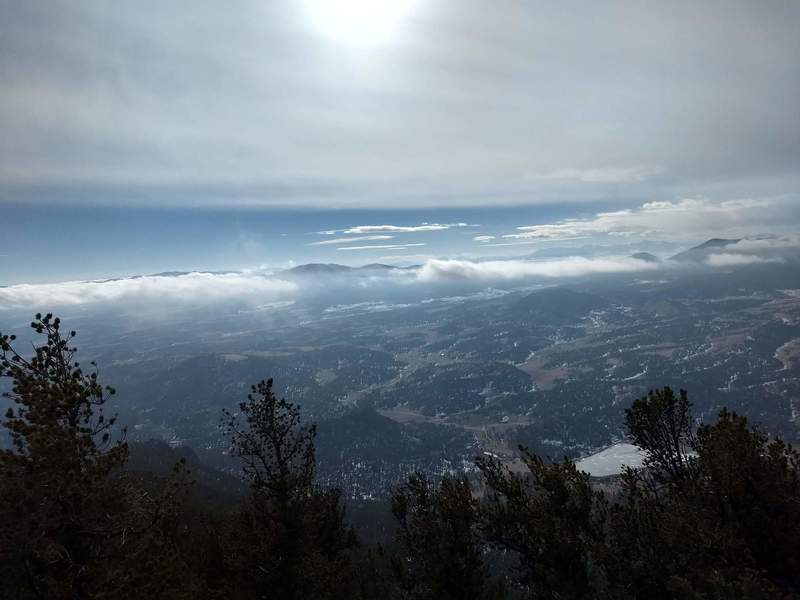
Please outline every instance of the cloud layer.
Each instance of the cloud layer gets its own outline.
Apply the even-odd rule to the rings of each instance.
[[[780,263],[786,263],[785,259],[781,257],[763,257],[755,255],[730,253],[711,254],[706,260],[706,264],[713,267],[730,267],[743,266],[757,264]]]
[[[593,259],[578,257],[570,257],[565,259],[546,261],[532,261],[510,260],[477,262],[462,260],[428,260],[418,272],[418,278],[423,281],[452,280],[509,280],[536,277],[553,278],[586,276],[595,274],[626,273],[655,270],[659,268],[658,264],[631,258],[611,258]]]
[[[106,280],[88,280],[38,284],[20,284],[0,288],[0,309],[51,310],[58,307],[91,304],[112,304],[156,307],[187,305],[245,304],[256,306],[299,300],[317,294],[329,295],[334,291],[370,287],[378,293],[390,294],[397,286],[464,281],[482,285],[486,282],[520,282],[526,279],[550,279],[582,277],[603,274],[652,272],[658,270],[695,269],[703,267],[700,263],[653,262],[626,256],[568,256],[543,260],[523,260],[513,259],[480,261],[436,258],[426,255],[399,255],[381,255],[381,260],[422,262],[422,266],[412,269],[398,269],[374,272],[346,271],[321,278],[318,274],[313,276],[300,276],[295,273],[268,272],[264,270],[222,273],[194,272],[176,275],[158,275]],[[708,268],[726,269],[758,264],[785,264],[800,260],[800,236],[745,238],[708,253],[702,263]],[[403,250],[427,245],[419,243],[336,246],[339,251]],[[671,205],[657,210],[675,210]]]
[[[297,283],[255,274],[231,273],[227,274],[197,273],[174,276],[154,276],[98,281],[72,281],[48,284],[22,284],[0,288],[0,307],[11,309],[28,308],[35,310],[48,310],[52,307],[99,303],[164,303],[213,304],[219,302],[235,302],[266,303],[283,300],[295,294],[299,288]]]
[[[74,281],[45,284],[21,284],[0,288],[0,309],[50,310],[57,307],[89,304],[146,305],[155,307],[189,305],[214,305],[218,303],[260,305],[298,299],[305,295],[319,292],[319,282],[314,278],[283,279],[279,276],[260,273],[208,273],[195,272],[174,276],[147,276],[112,280]],[[605,273],[631,273],[656,269],[659,265],[630,258],[591,259],[572,257],[563,259],[537,262],[512,260],[481,262],[429,259],[415,271],[393,271],[364,278],[348,279],[348,275],[339,275],[325,284],[327,288],[371,285],[390,290],[398,284],[431,283],[461,280],[478,282],[496,280],[521,280],[527,278],[563,278]]]
[[[568,219],[558,222],[519,226],[516,233],[504,234],[503,238],[510,241],[555,241],[596,236],[600,237],[668,239],[675,240],[695,239],[699,236],[719,237],[723,235],[736,237],[751,234],[754,226],[777,230],[795,226],[800,220],[800,205],[795,199],[779,198],[765,199],[745,199],[722,201],[713,201],[706,199],[684,199],[677,201],[656,201],[645,203],[636,208],[598,213],[592,217]]]
[[[798,193],[800,121],[797,117],[800,3],[762,3],[749,0],[701,0],[693,3],[613,2],[548,3],[456,1],[418,2],[395,35],[381,44],[357,48],[323,34],[300,2],[285,0],[241,0],[234,8],[225,3],[81,0],[29,0],[3,3],[0,36],[0,201],[81,202],[162,205],[369,207],[411,207],[679,197],[698,193],[712,195]]]

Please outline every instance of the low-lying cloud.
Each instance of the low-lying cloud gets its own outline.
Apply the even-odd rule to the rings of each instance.
[[[420,269],[417,274],[418,279],[425,281],[450,280],[507,280],[534,277],[552,278],[585,276],[594,274],[625,273],[655,270],[659,268],[658,264],[631,258],[610,258],[592,259],[580,257],[570,257],[564,259],[545,261],[536,261],[510,260],[477,262],[462,260],[429,260]]]
[[[666,270],[706,268],[733,268],[756,264],[791,263],[796,260],[800,239],[796,236],[744,239],[713,251],[696,263],[688,264],[666,261],[654,262],[627,256],[571,256],[542,260],[509,259],[480,261],[440,258],[419,254],[401,254],[404,250],[425,246],[425,243],[336,246],[339,251],[358,251],[387,250],[399,253],[381,255],[381,259],[406,263],[423,262],[422,266],[411,269],[389,269],[376,272],[357,270],[326,276],[322,284],[319,275],[300,276],[296,273],[269,272],[264,270],[223,273],[194,272],[176,275],[156,275],[106,280],[91,280],[38,284],[19,284],[0,288],[0,311],[16,309],[49,311],[59,307],[108,303],[140,307],[193,306],[240,303],[257,306],[297,301],[333,293],[351,294],[356,290],[372,289],[378,299],[390,296],[401,288],[404,293],[412,293],[411,285],[462,281],[467,286],[480,287],[484,282],[568,278],[605,274],[639,273]]]
[[[800,249],[800,237],[794,236],[788,236],[786,237],[769,237],[741,239],[734,244],[727,246],[726,249],[733,250],[740,252],[754,252],[767,250]]]
[[[765,257],[749,254],[727,253],[711,254],[706,260],[706,264],[713,267],[728,267],[743,266],[757,264],[780,263],[786,263],[785,259],[781,257]]]
[[[163,303],[202,303],[211,304],[223,301],[239,301],[263,303],[284,300],[298,291],[297,283],[259,274],[233,273],[218,274],[194,272],[175,276],[150,276],[98,281],[71,281],[47,284],[21,284],[0,288],[0,308],[14,309],[28,308],[48,310],[52,307],[109,302],[120,303],[156,302]]]

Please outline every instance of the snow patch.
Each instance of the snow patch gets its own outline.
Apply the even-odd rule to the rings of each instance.
[[[595,477],[601,477],[620,474],[626,466],[637,468],[641,467],[645,456],[645,452],[635,445],[624,443],[617,443],[601,451],[577,461],[576,465],[579,470],[584,471]]]

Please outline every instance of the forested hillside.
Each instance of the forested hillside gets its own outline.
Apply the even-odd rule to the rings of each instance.
[[[201,464],[191,449],[171,450],[155,442],[132,451],[125,439],[125,425],[103,410],[115,390],[101,383],[96,364],[81,365],[74,343],[76,332],[65,332],[58,317],[37,315],[31,326],[39,339],[29,357],[13,336],[0,333],[0,370],[11,406],[2,423],[9,443],[0,453],[0,597],[19,599],[194,598],[258,599],[344,598],[382,599],[649,598],[792,598],[800,592],[800,453],[753,428],[745,418],[723,409],[714,422],[696,425],[687,393],[662,388],[632,402],[624,412],[627,438],[647,453],[643,465],[601,485],[567,459],[554,462],[522,449],[523,461],[512,466],[489,454],[477,456],[470,476],[456,468],[441,478],[416,473],[394,489],[386,513],[368,516],[375,524],[391,521],[390,539],[379,545],[358,536],[335,477],[318,477],[316,425],[303,422],[298,406],[274,394],[271,378],[259,383],[219,417],[229,454],[239,460],[241,483]],[[388,440],[397,435],[397,427],[370,412],[356,414],[337,431],[318,433],[321,444],[327,436],[347,436],[357,441],[360,426],[385,426]],[[353,444],[364,460],[387,449]]]

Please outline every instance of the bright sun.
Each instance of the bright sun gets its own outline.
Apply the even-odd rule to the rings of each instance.
[[[364,45],[378,44],[389,40],[404,17],[411,11],[419,0],[303,0],[308,12],[316,27],[325,35],[341,42]]]

